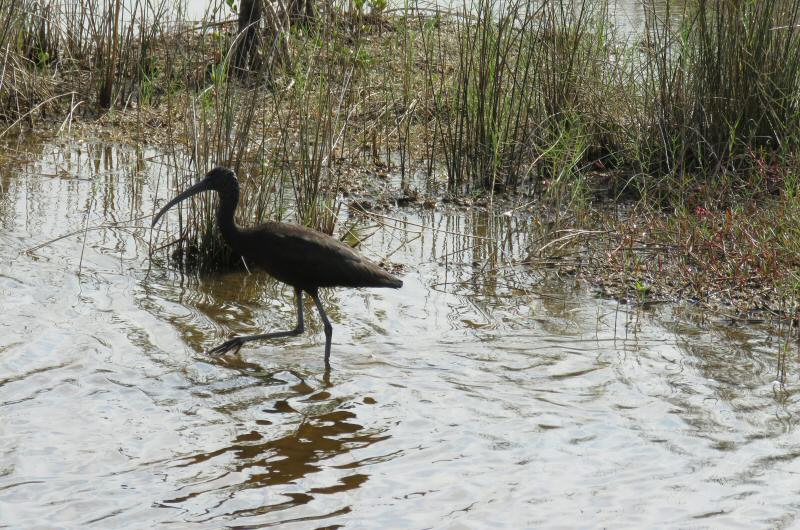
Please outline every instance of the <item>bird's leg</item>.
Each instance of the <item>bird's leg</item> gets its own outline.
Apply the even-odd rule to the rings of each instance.
[[[302,294],[302,290],[295,288],[295,295],[297,311],[297,324],[295,328],[291,330],[263,334],[234,337],[209,351],[208,354],[212,356],[220,356],[232,350],[234,354],[247,342],[258,340],[278,338],[299,335],[303,333],[304,329]]]
[[[309,291],[309,294],[312,298],[317,308],[323,322],[326,339],[325,352],[325,362],[326,370],[330,370],[330,357],[332,334],[332,327],[325,312],[318,295],[318,293],[315,289],[314,291]]]

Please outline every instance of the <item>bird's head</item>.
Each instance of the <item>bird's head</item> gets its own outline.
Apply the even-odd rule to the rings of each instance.
[[[238,194],[239,186],[236,176],[233,170],[221,166],[213,169],[206,174],[203,179],[193,186],[182,192],[171,200],[157,213],[152,222],[151,226],[155,226],[158,221],[171,207],[192,196],[205,191],[216,191],[220,193],[224,193],[234,191]]]
[[[206,190],[214,190],[220,192],[226,191],[232,188],[236,188],[238,191],[238,180],[233,170],[226,167],[219,166],[208,172],[198,185],[204,184]]]

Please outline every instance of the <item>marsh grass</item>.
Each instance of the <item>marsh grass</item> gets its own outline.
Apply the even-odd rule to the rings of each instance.
[[[123,4],[122,0],[89,0],[81,2],[44,2],[24,0],[19,2],[1,0],[0,5],[0,44],[3,50],[0,56],[0,119],[13,125],[34,125],[35,120],[55,115],[62,119],[71,118],[76,109],[92,115],[112,107],[127,107],[135,95],[142,99],[148,96],[148,84],[154,76],[155,49],[164,41],[166,20],[174,13],[174,3],[164,0],[153,2],[136,1]],[[11,132],[10,126],[2,134]]]
[[[31,1],[0,0],[0,61],[0,120],[12,125],[25,117],[29,117],[32,109],[53,95],[54,84],[47,74],[42,73],[40,67],[50,59],[50,55],[57,55],[53,50],[55,44],[45,19],[30,16]]]
[[[436,111],[438,139],[446,164],[451,194],[484,190],[491,193],[524,191],[543,195],[548,199],[567,205],[586,199],[584,175],[593,162],[616,163],[626,138],[624,104],[633,105],[629,82],[633,81],[631,58],[610,22],[606,4],[577,0],[566,2],[526,2],[485,0],[466,6],[447,30],[434,32],[425,47],[429,66],[448,55],[454,39],[456,61],[453,65],[436,66],[427,72]]]
[[[649,51],[643,69],[643,97],[654,102],[647,117],[643,136],[637,139],[642,171],[654,175],[646,185],[663,190],[673,187],[685,196],[699,182],[708,182],[730,190],[738,184],[761,190],[768,186],[758,180],[762,164],[786,167],[790,159],[796,159],[800,138],[797,122],[800,110],[800,2],[773,0],[736,2],[702,0],[680,14],[680,22],[672,26],[664,20],[672,17],[669,11],[662,17],[652,8],[647,11],[644,47]]]

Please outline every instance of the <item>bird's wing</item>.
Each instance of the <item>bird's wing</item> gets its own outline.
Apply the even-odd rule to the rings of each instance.
[[[294,285],[303,284],[311,286],[370,286],[384,283],[389,275],[379,267],[339,240],[325,234],[297,225],[282,223],[267,223],[250,231],[253,243],[252,247],[258,250],[249,256],[268,272],[281,280]]]
[[[311,258],[318,262],[326,260],[343,260],[347,261],[354,260],[359,261],[364,258],[353,249],[341,241],[329,235],[298,225],[277,222],[263,225],[262,230],[269,231],[276,247],[283,252],[302,259]]]

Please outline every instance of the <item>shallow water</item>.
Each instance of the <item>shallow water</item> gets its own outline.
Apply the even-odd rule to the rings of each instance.
[[[364,528],[647,528],[792,527],[797,520],[800,441],[797,430],[797,350],[761,330],[733,328],[676,306],[643,311],[598,298],[556,280],[546,271],[504,264],[527,253],[526,218],[488,220],[484,213],[389,212],[407,223],[386,222],[365,244],[364,253],[403,265],[403,290],[337,290],[323,294],[334,325],[333,371],[326,377],[322,360],[324,337],[311,305],[306,307],[309,332],[299,338],[247,345],[238,356],[210,359],[202,353],[231,334],[290,327],[293,316],[291,292],[257,273],[188,278],[168,268],[162,256],[149,260],[149,221],[158,184],[162,190],[170,173],[156,151],[89,143],[8,147],[0,172],[0,525],[11,528]],[[174,232],[177,213],[171,213],[156,240],[163,243]],[[80,232],[28,253],[27,249],[73,231]],[[503,240],[499,247],[485,242],[484,236]],[[89,229],[114,222],[115,229]]]

